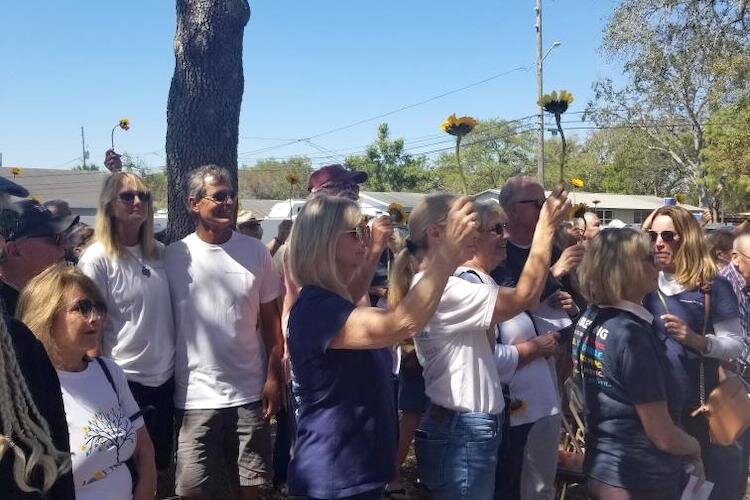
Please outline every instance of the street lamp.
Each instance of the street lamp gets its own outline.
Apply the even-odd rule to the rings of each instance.
[[[540,103],[543,95],[543,61],[553,49],[561,45],[560,41],[555,41],[543,55],[542,44],[542,0],[536,0],[536,37],[537,59],[536,63],[537,83],[537,95],[538,107],[537,111],[538,115],[538,144],[537,151],[538,155],[537,176],[540,183],[544,186],[544,112]]]

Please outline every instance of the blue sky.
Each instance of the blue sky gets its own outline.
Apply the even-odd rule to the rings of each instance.
[[[409,151],[418,153],[441,148],[438,125],[451,112],[482,118],[514,119],[536,113],[534,0],[455,1],[433,0],[349,0],[330,1],[252,0],[252,15],[244,36],[245,91],[240,122],[239,162],[251,164],[259,158],[308,154],[318,166],[361,150],[373,140],[378,122],[387,121],[394,137],[405,137]],[[163,166],[167,95],[174,66],[173,41],[176,15],[174,1],[159,0],[44,2],[5,2],[0,20],[0,147],[4,166],[72,168],[81,156],[80,126],[84,126],[91,159],[99,164],[109,144],[109,132],[121,117],[131,118],[132,130],[116,133],[116,148],[141,158],[151,167]],[[618,77],[619,67],[599,54],[602,30],[617,3],[613,0],[544,0],[544,49],[556,41],[562,42],[545,61],[545,90],[567,88],[577,97],[570,111],[581,111],[591,94],[591,83],[599,77]],[[377,120],[284,147],[292,139],[311,137],[507,72],[489,82]]]

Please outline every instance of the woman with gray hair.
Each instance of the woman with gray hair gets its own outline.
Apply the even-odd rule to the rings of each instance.
[[[288,474],[290,494],[316,499],[335,498],[380,499],[393,471],[396,454],[396,422],[391,374],[392,360],[389,347],[420,332],[435,311],[446,283],[458,264],[468,257],[467,252],[476,236],[476,218],[469,198],[452,200],[439,233],[432,234],[424,256],[431,262],[411,289],[404,292],[399,305],[389,310],[355,305],[358,299],[349,292],[348,285],[362,261],[369,243],[369,229],[356,203],[341,197],[317,196],[308,201],[298,216],[292,231],[289,252],[292,276],[303,287],[290,315],[288,346],[296,381],[295,394],[299,404],[297,437]]]

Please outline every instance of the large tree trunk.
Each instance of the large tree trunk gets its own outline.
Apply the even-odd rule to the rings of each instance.
[[[239,118],[244,85],[242,58],[243,33],[250,16],[250,8],[247,0],[177,0],[177,27],[174,41],[175,53],[175,69],[170,88],[167,109],[166,159],[168,187],[167,192],[169,216],[167,242],[180,239],[194,230],[194,225],[187,209],[187,180],[191,171],[205,164],[216,164],[226,168],[232,173],[236,187],[237,177],[237,154]]]

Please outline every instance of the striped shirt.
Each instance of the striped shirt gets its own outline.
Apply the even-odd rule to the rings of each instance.
[[[750,343],[750,285],[740,273],[738,269],[731,263],[720,270],[719,274],[728,280],[734,290],[738,300],[740,324],[741,326],[741,333],[746,343]]]

